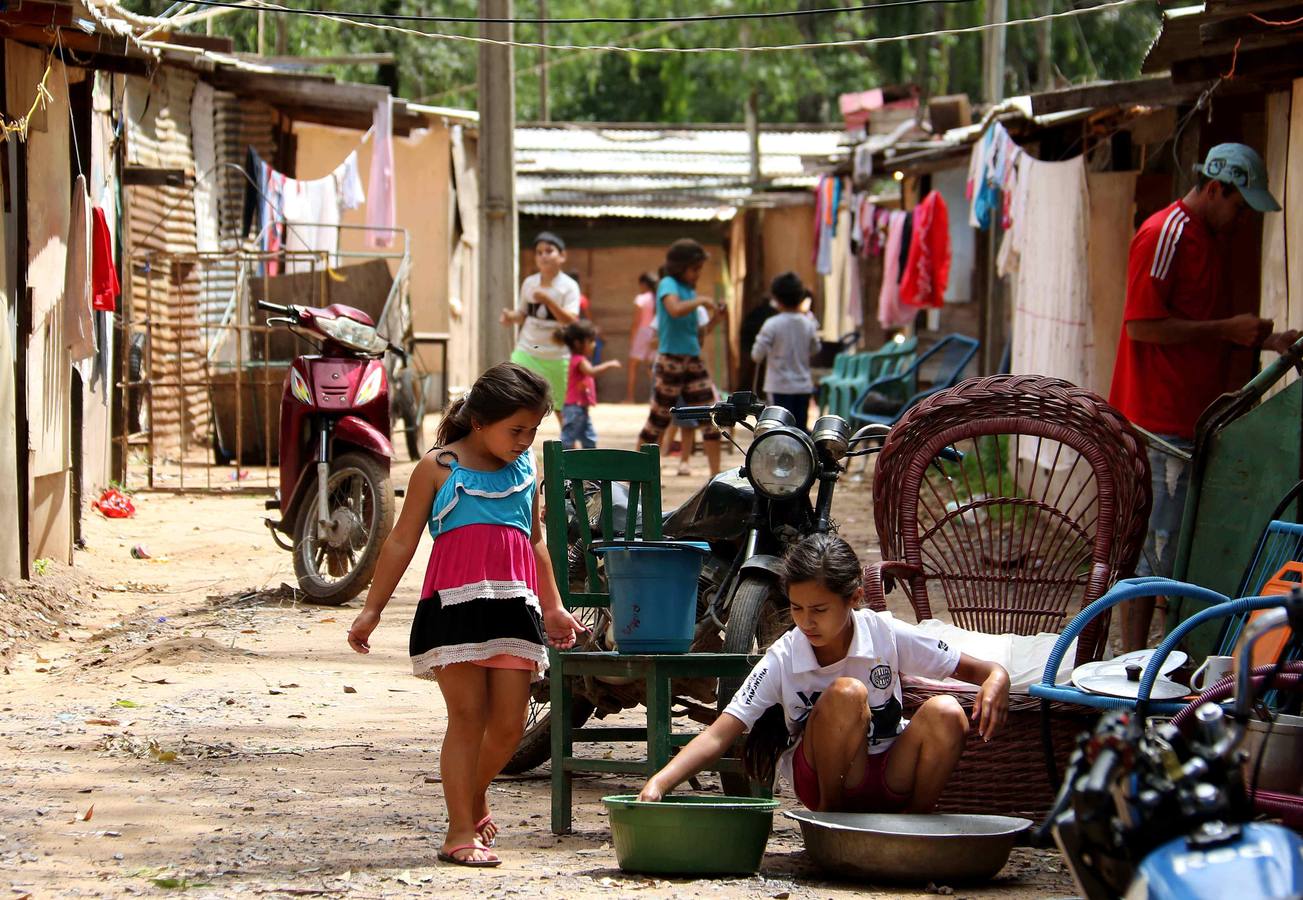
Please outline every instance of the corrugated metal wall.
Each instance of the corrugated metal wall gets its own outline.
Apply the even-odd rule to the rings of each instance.
[[[197,247],[194,200],[191,187],[153,186],[126,187],[130,272],[127,279],[128,307],[133,322],[149,319],[152,346],[146,356],[148,370],[143,374],[154,383],[149,422],[156,451],[182,451],[206,442],[210,421],[209,399],[204,385],[205,349],[199,326],[200,280],[194,267],[149,261],[152,254],[195,254]],[[187,71],[163,67],[150,79],[128,76],[126,98],[128,129],[126,148],[128,166],[194,171],[194,157],[191,139],[190,106],[197,76]]]
[[[247,147],[252,146],[265,159],[273,159],[275,154],[275,132],[277,113],[267,104],[227,92],[216,91],[212,110],[216,168],[211,177],[215,185],[218,241],[222,251],[233,250],[243,244],[243,209],[246,187],[250,184],[244,173]],[[215,327],[222,323],[235,294],[240,274],[240,264],[233,254],[229,259],[207,258],[200,274],[202,284],[201,319],[208,327],[205,344],[221,343],[230,338]],[[234,359],[234,348],[224,347],[223,354]],[[249,310],[245,309],[242,316],[244,325],[249,322]],[[253,348],[246,345],[243,356],[248,359]]]

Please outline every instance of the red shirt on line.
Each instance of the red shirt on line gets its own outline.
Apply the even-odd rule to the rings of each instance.
[[[1168,344],[1134,341],[1127,335],[1126,322],[1175,318],[1204,322],[1229,315],[1229,294],[1224,285],[1222,249],[1204,223],[1179,200],[1148,218],[1140,227],[1130,245],[1126,302],[1109,400],[1134,423],[1154,433],[1192,439],[1197,421],[1204,409],[1226,390],[1229,356],[1227,342],[1214,338]]]

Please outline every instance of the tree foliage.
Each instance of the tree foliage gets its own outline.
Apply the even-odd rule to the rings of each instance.
[[[782,52],[681,54],[547,51],[549,108],[552,120],[648,122],[741,122],[749,90],[756,88],[762,122],[838,122],[837,94],[884,85],[917,84],[925,95],[965,92],[979,100],[982,92],[982,35],[966,33],[881,45],[836,47]],[[977,24],[985,20],[985,2],[975,0],[749,21],[729,20],[666,25],[627,23],[560,24],[515,26],[516,40],[577,45],[604,44],[667,48],[814,43],[928,32]],[[395,67],[337,66],[332,74],[351,81],[388,83],[401,96],[449,106],[474,107],[478,45],[446,37],[478,34],[475,24],[398,23],[416,30],[446,35],[440,38],[369,28],[304,15],[283,15],[285,49],[292,56],[314,56],[390,52],[396,57]],[[1134,78],[1159,25],[1155,7],[1139,4],[1053,22],[1050,54],[1056,83]],[[698,1],[671,0],[653,5],[627,0],[549,0],[548,17],[700,16],[706,12]],[[1006,94],[1033,90],[1039,76],[1036,26],[1007,29]],[[540,50],[519,47],[515,52],[518,119],[531,122],[539,117]],[[239,11],[216,18],[213,33],[232,37],[238,51],[257,51],[258,13]],[[298,0],[317,9],[423,14],[433,5],[413,0],[383,0],[368,6],[357,0]],[[1016,19],[1069,8],[1073,0],[1009,0],[1009,17]],[[709,12],[771,11],[775,5],[763,0],[711,0]],[[436,6],[440,14],[474,16],[476,0],[446,0]],[[265,16],[264,53],[276,52],[278,13]],[[794,0],[798,10],[850,4],[853,0]],[[164,7],[156,0],[129,0],[128,7],[157,16]],[[516,16],[538,16],[538,2],[516,0]]]

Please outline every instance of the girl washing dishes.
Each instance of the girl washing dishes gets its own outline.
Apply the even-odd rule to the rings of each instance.
[[[963,750],[970,717],[953,697],[930,698],[908,721],[902,717],[901,674],[941,679],[951,677],[979,685],[970,720],[984,741],[995,735],[1007,715],[1009,676],[1002,666],[972,658],[900,620],[862,608],[861,566],[852,549],[836,535],[815,534],[794,545],[784,557],[785,582],[796,627],[774,642],[718,719],[645,783],[639,799],[655,802],[692,775],[714,762],[748,729],[745,760],[749,776],[768,783],[776,765],[803,805],[814,811],[895,812],[931,812]]]

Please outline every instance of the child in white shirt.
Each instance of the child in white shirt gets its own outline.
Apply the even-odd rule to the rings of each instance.
[[[803,311],[809,293],[797,275],[790,271],[773,278],[770,291],[779,308],[779,312],[764,322],[751,349],[752,359],[758,363],[767,361],[764,388],[770,404],[784,407],[793,413],[797,427],[806,430],[811,398],[814,387],[809,359],[820,349],[817,321],[807,309]]]
[[[853,550],[836,535],[814,534],[792,547],[784,557],[785,582],[796,627],[775,641],[718,718],[644,785],[639,799],[653,802],[717,759],[748,729],[746,766],[753,779],[769,781],[776,764],[804,806],[817,811],[892,812],[928,812],[933,809],[962,752],[970,719],[954,696],[934,697],[923,704],[909,721],[902,717],[901,673],[936,678],[954,677],[980,686],[970,718],[983,740],[989,740],[1006,720],[1010,677],[1001,665],[973,658],[891,616],[857,608],[862,600],[862,570]],[[782,712],[763,717],[771,707]]]

